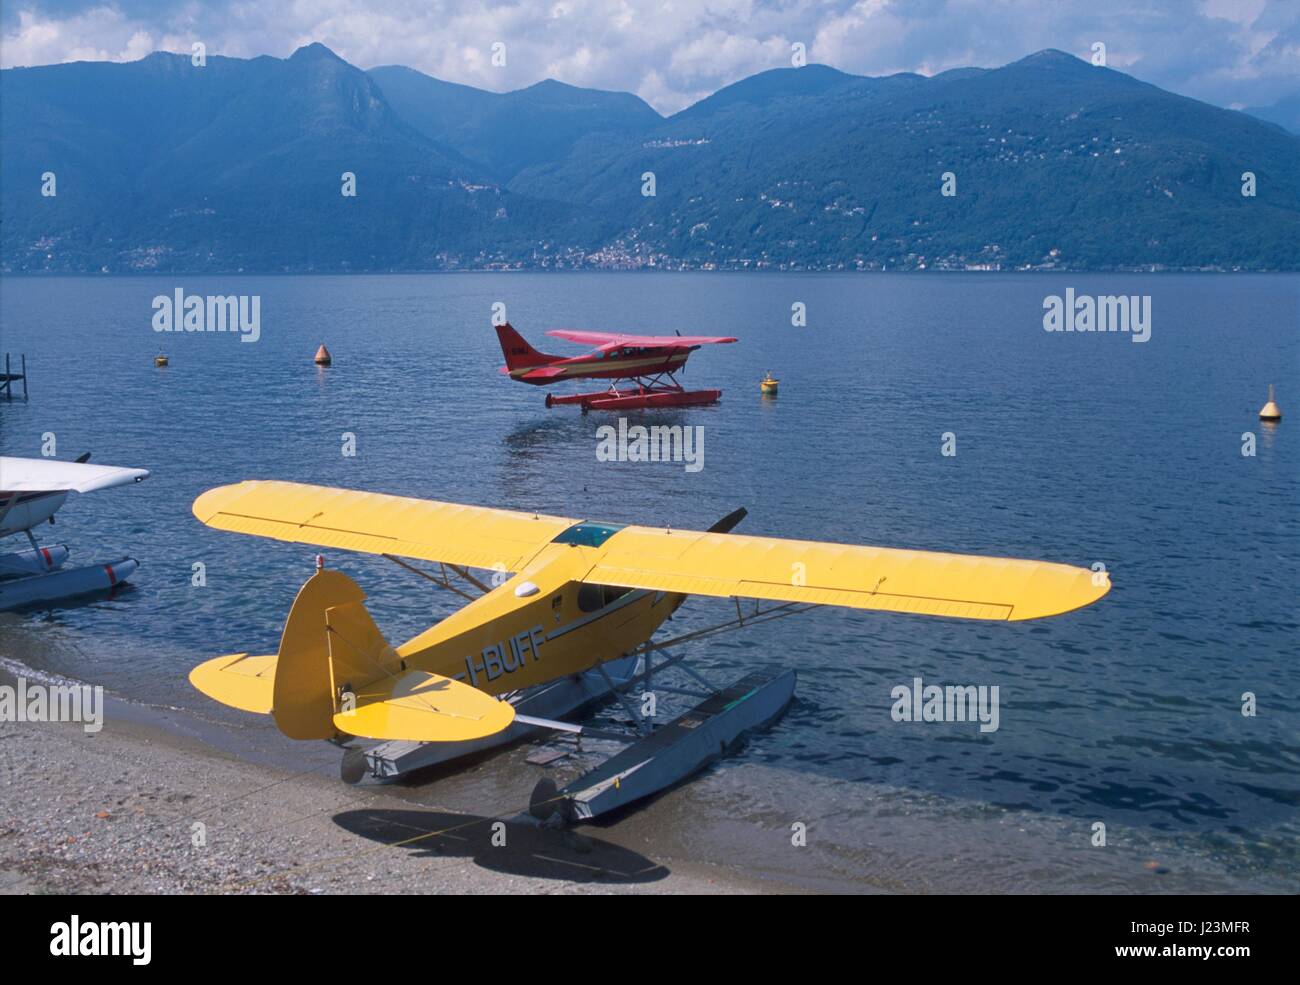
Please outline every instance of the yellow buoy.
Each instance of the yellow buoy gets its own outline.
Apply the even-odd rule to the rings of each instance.
[[[329,366],[332,362],[332,358],[329,352],[322,343],[318,349],[314,359],[315,364],[323,366]]]
[[[154,360],[155,367],[164,367],[169,365],[169,359],[165,354],[159,353]]]
[[[764,395],[776,395],[778,392],[779,380],[771,375],[770,370],[760,384],[761,393]]]
[[[1260,420],[1275,421],[1280,420],[1282,415],[1280,409],[1275,400],[1274,384],[1270,384],[1268,400],[1259,413]]]

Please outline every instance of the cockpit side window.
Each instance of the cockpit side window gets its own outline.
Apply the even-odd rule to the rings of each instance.
[[[620,587],[591,584],[582,584],[579,589],[577,597],[577,604],[580,611],[584,613],[594,612],[611,604],[628,593],[631,589]]]

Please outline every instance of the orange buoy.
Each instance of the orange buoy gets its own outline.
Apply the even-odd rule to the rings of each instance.
[[[1282,414],[1275,400],[1274,384],[1270,384],[1268,399],[1266,403],[1259,413],[1259,419],[1267,421],[1277,421],[1281,419]]]
[[[314,359],[315,364],[322,366],[329,366],[332,362],[332,358],[329,352],[322,343],[316,353]]]

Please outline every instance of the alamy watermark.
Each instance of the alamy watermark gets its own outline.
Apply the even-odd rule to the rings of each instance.
[[[69,920],[52,923],[50,928],[51,940],[49,948],[51,956],[88,957],[129,957],[133,965],[144,966],[151,962],[151,922],[125,921],[121,922],[81,920],[78,914],[72,914]]]
[[[980,722],[980,732],[996,732],[999,726],[999,685],[924,685],[921,677],[915,677],[911,685],[899,684],[890,691],[894,701],[890,716],[897,722]]]
[[[30,682],[19,676],[15,685],[0,685],[0,722],[22,723],[27,722],[80,722],[88,735],[102,730],[104,717],[103,687],[72,684],[46,684]]]
[[[241,342],[256,342],[260,337],[260,295],[187,295],[183,288],[177,287],[172,295],[157,295],[152,302],[153,311],[152,326],[156,332],[234,332],[241,334]]]
[[[697,473],[704,468],[704,429],[702,425],[690,426],[676,425],[668,426],[658,425],[647,427],[640,425],[628,426],[627,418],[619,418],[618,426],[604,425],[597,428],[596,460],[602,462],[683,462],[687,473]]]
[[[1049,295],[1043,300],[1043,327],[1046,332],[1118,332],[1129,333],[1132,342],[1147,342],[1151,334],[1151,295],[1107,295],[1101,296],[1077,295],[1072,287],[1066,289],[1065,296]]]

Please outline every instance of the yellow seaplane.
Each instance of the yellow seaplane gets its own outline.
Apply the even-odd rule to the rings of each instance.
[[[366,595],[354,580],[322,563],[302,587],[285,621],[277,654],[219,656],[195,667],[188,678],[203,693],[233,708],[271,716],[279,730],[293,739],[332,741],[345,747],[344,779],[386,778],[546,730],[622,741],[626,749],[560,790],[546,779],[532,792],[533,813],[585,820],[662,790],[704,766],[747,732],[775,721],[794,695],[795,671],[753,673],[720,690],[683,665],[703,690],[668,687],[660,674],[683,659],[669,649],[719,632],[823,605],[962,619],[1017,621],[1063,614],[1095,602],[1110,589],[1106,573],[1056,563],[748,536],[730,532],[746,514],[740,509],[705,531],[632,526],[277,481],[248,481],[208,490],[193,502],[195,517],[214,528],[291,542],[381,555],[471,599],[467,605],[397,648],[389,645],[364,606]],[[653,641],[656,631],[690,595],[735,599],[736,619],[670,640]],[[647,721],[627,695],[636,683],[698,698],[699,703],[666,725]],[[551,717],[614,695],[633,718],[633,733],[595,729]],[[471,569],[510,573],[486,585]],[[410,563],[435,562],[439,576]]]

